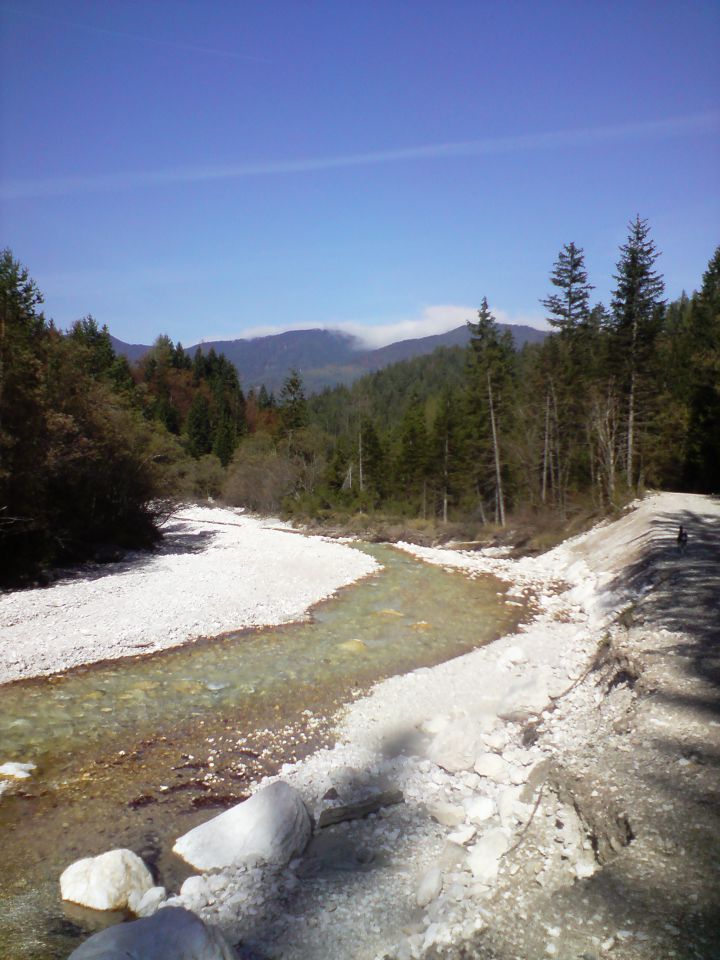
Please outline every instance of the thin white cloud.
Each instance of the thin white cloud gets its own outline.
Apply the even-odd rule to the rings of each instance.
[[[578,147],[615,141],[671,138],[696,133],[716,132],[720,127],[720,111],[705,114],[626,124],[415,146],[405,148],[314,158],[229,165],[116,173],[87,176],[6,181],[0,188],[0,198],[6,200],[129,189],[142,187],[229,180],[250,177],[312,172],[427,159],[479,156]]]
[[[441,334],[461,326],[468,320],[474,320],[477,312],[477,307],[457,305],[432,305],[424,308],[419,316],[383,322],[340,321],[321,324],[318,328],[344,332],[357,338],[360,346],[373,349],[399,341]],[[284,325],[263,325],[246,328],[237,333],[203,337],[204,341],[242,339],[252,339],[300,329],[308,329],[307,325],[288,324]],[[541,328],[547,327],[539,314],[513,315],[499,308],[491,308],[497,322]]]
[[[7,15],[22,17],[91,33],[101,35],[174,49],[179,51],[261,63],[270,63],[267,59],[255,56],[243,54],[234,51],[171,40],[164,38],[106,28],[65,19],[33,13],[28,11],[7,7],[0,7],[0,13]]]

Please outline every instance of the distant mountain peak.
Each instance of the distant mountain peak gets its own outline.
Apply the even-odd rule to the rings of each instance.
[[[263,384],[270,390],[278,390],[292,367],[302,374],[308,393],[339,384],[349,384],[363,375],[397,362],[430,353],[439,347],[464,346],[470,341],[468,326],[463,325],[444,333],[402,340],[377,348],[367,348],[358,337],[340,330],[320,328],[287,331],[250,338],[205,341],[186,347],[193,354],[198,346],[205,354],[211,349],[224,354],[236,367],[244,389],[258,388]],[[499,328],[511,331],[517,348],[527,343],[540,343],[547,333],[531,327],[499,324]],[[149,345],[127,344],[111,336],[114,349],[132,362],[137,361],[150,349]]]

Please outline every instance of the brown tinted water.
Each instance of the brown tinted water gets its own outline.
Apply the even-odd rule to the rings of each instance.
[[[81,668],[57,677],[20,682],[0,688],[0,760],[34,761],[37,773],[0,802],[3,869],[0,873],[0,959],[17,960],[64,958],[96,926],[119,920],[70,907],[59,900],[58,876],[71,861],[125,845],[148,860],[160,882],[175,890],[187,872],[170,850],[177,836],[246,796],[250,781],[332,740],[332,719],[339,708],[382,678],[456,657],[513,629],[525,611],[504,601],[504,585],[490,577],[472,580],[422,563],[388,546],[362,546],[382,563],[384,569],[316,607],[309,622],[235,633],[156,654]]]

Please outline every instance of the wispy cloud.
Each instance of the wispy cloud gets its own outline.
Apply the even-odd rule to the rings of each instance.
[[[615,141],[673,138],[690,134],[716,132],[720,127],[720,111],[704,114],[637,123],[433,144],[378,151],[302,159],[247,163],[232,165],[178,168],[150,171],[123,172],[86,176],[6,181],[0,188],[0,199],[11,200],[48,196],[120,190],[144,187],[229,180],[250,177],[312,172],[410,161],[493,155],[579,147]]]
[[[269,63],[270,61],[261,57],[243,54],[235,51],[176,41],[164,38],[122,31],[55,17],[33,13],[28,11],[10,7],[0,7],[0,14],[20,17],[90,33],[173,49],[178,51],[260,63]]]
[[[377,348],[402,340],[441,334],[462,325],[468,320],[475,319],[477,307],[457,305],[431,305],[423,308],[419,316],[378,322],[370,321],[332,321],[318,326],[322,329],[338,330],[356,337],[364,347]],[[290,330],[307,329],[307,325],[288,324],[284,325],[262,325],[246,328],[233,334],[224,333],[216,336],[204,335],[203,340],[248,339],[282,333]],[[500,308],[491,308],[497,322],[542,328],[546,326],[540,314],[513,315]]]

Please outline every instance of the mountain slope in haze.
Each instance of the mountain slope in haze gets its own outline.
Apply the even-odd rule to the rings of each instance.
[[[291,368],[297,369],[302,375],[307,392],[312,393],[329,386],[350,384],[364,374],[381,369],[390,364],[430,353],[439,347],[464,346],[469,342],[470,332],[464,324],[445,333],[399,341],[380,348],[368,349],[355,337],[340,331],[319,329],[299,330],[250,339],[206,341],[186,348],[193,355],[198,346],[205,354],[212,349],[225,355],[236,367],[244,389],[265,385],[268,390],[278,391]],[[501,331],[510,330],[517,349],[528,343],[539,343],[546,337],[546,332],[527,326],[498,324]],[[111,336],[114,349],[132,362],[140,358],[151,347],[135,344],[127,344]]]

